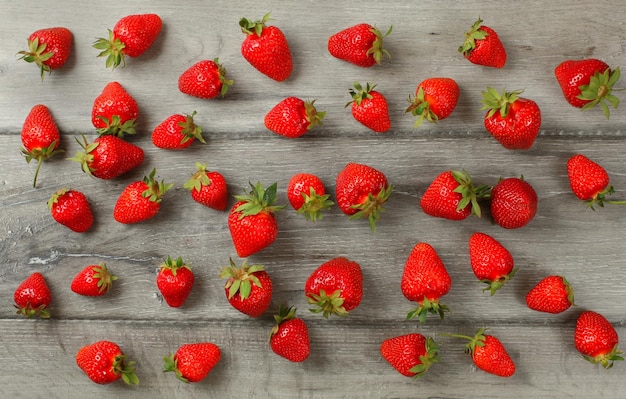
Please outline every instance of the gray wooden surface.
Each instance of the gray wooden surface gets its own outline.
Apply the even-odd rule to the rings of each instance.
[[[603,313],[626,338],[626,307],[624,230],[625,210],[616,206],[590,211],[569,191],[565,167],[566,158],[579,151],[603,163],[620,198],[626,197],[626,166],[623,161],[626,113],[618,108],[607,122],[600,110],[582,112],[565,103],[552,71],[563,59],[597,57],[613,66],[626,65],[625,3],[618,1],[430,1],[413,2],[299,1],[114,1],[89,5],[68,0],[51,2],[5,1],[0,8],[0,149],[0,397],[33,398],[115,397],[264,398],[404,397],[487,398],[621,397],[626,388],[625,363],[606,371],[584,361],[573,348],[575,316],[585,308]],[[278,213],[279,240],[250,259],[264,265],[275,281],[274,310],[280,302],[295,305],[311,329],[312,355],[305,363],[293,364],[271,353],[267,341],[273,318],[250,319],[229,307],[217,273],[235,253],[226,224],[227,215],[195,204],[182,187],[198,160],[225,174],[233,195],[248,189],[248,182],[278,183],[280,203],[286,204],[285,188],[291,175],[303,171],[318,174],[333,193],[335,176],[348,161],[364,162],[384,172],[395,189],[374,235],[364,220],[351,221],[336,208],[314,225],[289,208]],[[146,163],[136,171],[109,182],[84,176],[77,164],[58,157],[43,165],[37,190],[32,188],[34,165],[27,165],[19,152],[21,126],[30,108],[39,102],[49,106],[62,132],[62,145],[69,156],[79,149],[73,138],[83,132],[94,138],[90,117],[92,101],[112,79],[121,82],[140,104],[139,133],[131,140],[146,150]],[[523,229],[507,231],[490,223],[489,214],[457,223],[425,216],[417,201],[435,175],[451,168],[468,170],[478,183],[492,184],[497,178],[523,175],[538,191],[539,209],[536,218]],[[406,256],[417,241],[427,241],[438,250],[454,281],[445,302],[452,309],[444,321],[430,318],[424,327],[403,319],[410,306],[398,288]],[[505,150],[483,130],[480,92],[488,86],[524,90],[542,109],[543,125],[533,149],[521,152]],[[360,263],[364,271],[364,299],[348,318],[327,320],[308,312],[302,288],[307,277],[322,262],[340,254]],[[240,57],[240,17],[259,18],[268,11],[287,36],[294,56],[294,74],[280,84],[257,72]],[[155,12],[163,18],[164,28],[154,47],[140,58],[128,60],[126,68],[109,71],[90,44],[125,14]],[[122,382],[101,387],[88,380],[77,367],[73,356],[82,345],[101,339],[116,341],[137,364],[141,385],[127,388]],[[468,263],[467,240],[475,230],[497,237],[512,253],[520,272],[494,298],[483,292]],[[384,30],[394,25],[385,45],[393,58],[366,70],[330,57],[325,42],[332,33],[359,22],[369,22]],[[441,343],[441,359],[421,381],[402,377],[381,358],[377,349],[384,338],[415,331],[433,336]],[[462,90],[459,105],[449,119],[414,130],[411,116],[403,114],[407,98],[422,79],[442,75],[456,79]],[[149,222],[127,226],[112,219],[114,202],[125,185],[141,177],[155,166],[159,177],[177,186],[165,196],[160,214]],[[36,67],[16,60],[32,30],[60,24],[73,31],[75,43],[70,63],[41,82]],[[263,128],[263,116],[277,102],[290,95],[317,100],[318,109],[328,111],[324,125],[295,141],[279,137]],[[458,341],[439,336],[443,331],[470,334],[483,325],[504,342],[519,369],[512,378],[503,379],[475,369]],[[222,347],[223,359],[204,382],[185,385],[162,371],[162,357],[184,343],[209,340]],[[177,76],[193,62],[219,57],[235,84],[226,98],[207,101],[186,96],[177,91]],[[357,124],[344,106],[353,81],[374,82],[390,101],[392,130],[380,136]],[[465,32],[478,16],[499,33],[510,56],[503,70],[478,67],[462,59],[457,50]],[[85,192],[92,204],[97,222],[88,234],[75,234],[52,220],[45,203],[54,190],[68,186]],[[196,110],[208,144],[195,144],[183,152],[167,152],[151,145],[150,130],[169,114]],[[172,310],[161,300],[155,285],[156,268],[167,255],[185,257],[197,275],[197,283],[184,307]],[[542,276],[564,274],[574,287],[577,306],[560,315],[539,314],[525,307],[524,295]],[[13,313],[13,291],[33,270],[43,272],[53,292],[52,320],[26,320]],[[104,261],[119,278],[109,295],[98,299],[79,297],[69,290],[70,279],[85,265]]]

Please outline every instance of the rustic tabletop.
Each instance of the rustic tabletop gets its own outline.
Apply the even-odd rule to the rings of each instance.
[[[599,58],[613,67],[626,64],[625,4],[620,1],[573,2],[569,1],[386,1],[138,1],[86,4],[62,0],[47,5],[29,0],[3,3],[0,54],[0,225],[0,365],[1,397],[50,398],[101,397],[273,397],[402,397],[491,398],[620,397],[626,388],[623,363],[607,370],[585,361],[573,346],[576,317],[585,309],[600,312],[626,337],[624,210],[618,205],[591,210],[570,191],[565,164],[570,155],[582,153],[604,165],[620,199],[626,198],[626,167],[623,161],[626,115],[620,107],[607,120],[600,109],[582,111],[567,104],[554,77],[554,67],[566,59]],[[227,226],[228,211],[215,211],[193,201],[183,186],[198,161],[225,175],[231,195],[247,192],[249,182],[278,183],[278,203],[287,205],[286,188],[292,174],[310,172],[322,178],[334,200],[335,176],[349,162],[363,163],[382,171],[395,188],[373,233],[365,220],[351,220],[335,206],[314,224],[288,207],[276,213],[280,232],[275,243],[250,257],[249,262],[263,264],[275,282],[271,310],[258,319],[235,311],[225,298],[219,272],[233,258],[239,263]],[[481,218],[453,221],[425,215],[418,202],[435,176],[448,169],[466,169],[479,184],[492,184],[500,177],[523,176],[538,192],[538,215],[524,228],[508,230],[493,223],[487,208]],[[93,100],[110,81],[119,81],[140,105],[137,134],[127,139],[145,150],[144,164],[113,180],[92,179],[66,158],[79,150],[75,136],[97,137],[90,119]],[[400,277],[410,251],[417,242],[431,243],[445,263],[454,284],[444,300],[451,310],[443,320],[431,316],[424,325],[404,318],[411,305],[400,292]],[[480,94],[488,87],[523,91],[542,108],[541,132],[530,150],[506,150],[484,130]],[[305,280],[319,264],[341,255],[360,263],[365,278],[362,304],[343,319],[311,313],[303,291]],[[242,35],[238,22],[243,17],[258,19],[271,10],[271,23],[284,31],[293,54],[294,72],[285,82],[276,82],[255,70],[240,55]],[[91,44],[124,15],[155,12],[163,19],[163,31],[145,55],[127,60],[125,67],[109,71]],[[136,362],[139,386],[93,384],[77,366],[74,357],[81,346],[103,339],[114,341]],[[394,26],[384,45],[392,57],[371,68],[361,68],[332,57],[326,48],[329,35],[363,21],[384,30]],[[468,239],[476,231],[487,233],[507,247],[515,259],[518,274],[493,297],[484,292],[469,266]],[[35,188],[31,187],[36,165],[26,163],[20,152],[20,134],[26,115],[35,104],[47,104],[60,128],[64,153],[44,163]],[[434,337],[440,343],[440,359],[421,380],[401,376],[381,357],[379,349],[383,339],[412,332]],[[157,177],[175,185],[164,197],[159,215],[145,222],[126,226],[112,219],[114,203],[124,187],[154,169]],[[438,75],[456,79],[461,91],[458,106],[448,119],[414,128],[415,119],[404,111],[419,81]],[[61,25],[71,30],[74,42],[68,64],[41,80],[36,67],[17,59],[31,31]],[[292,363],[272,353],[267,341],[279,303],[295,306],[310,329],[311,355],[304,363]],[[287,95],[311,100],[327,114],[322,124],[296,140],[281,137],[264,128],[263,116]],[[163,358],[184,343],[210,341],[220,346],[223,358],[204,381],[187,385],[163,371]],[[482,326],[502,340],[518,369],[506,379],[476,369],[458,341],[442,333],[472,334]],[[195,61],[218,58],[235,82],[225,97],[206,101],[178,92],[177,77]],[[392,129],[380,135],[354,121],[346,105],[353,81],[373,82],[389,101]],[[457,52],[465,33],[478,17],[498,32],[509,56],[504,69],[472,65]],[[53,220],[45,202],[62,186],[82,191],[89,198],[96,220],[89,232],[76,234]],[[182,308],[169,308],[155,286],[156,271],[166,256],[183,257],[196,273],[196,284]],[[149,134],[167,115],[194,112],[207,140],[178,152],[154,147]],[[574,289],[576,306],[556,315],[529,310],[524,300],[527,291],[546,275],[564,275]],[[13,291],[34,271],[42,272],[53,294],[50,320],[28,320],[14,312]],[[119,277],[109,294],[99,298],[82,297],[70,291],[71,278],[84,266],[103,262]]]

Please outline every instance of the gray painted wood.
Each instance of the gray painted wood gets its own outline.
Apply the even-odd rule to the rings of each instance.
[[[625,113],[618,108],[607,121],[599,110],[582,112],[567,105],[553,76],[553,68],[565,58],[597,57],[616,67],[625,63],[624,5],[618,1],[597,1],[593,5],[565,1],[516,3],[496,1],[355,2],[305,1],[296,2],[212,1],[110,3],[76,8],[73,1],[59,0],[45,15],[31,11],[38,3],[30,1],[3,3],[0,54],[0,224],[0,346],[0,392],[3,397],[82,397],[100,394],[106,397],[471,397],[619,397],[626,387],[622,363],[607,371],[584,362],[572,346],[575,316],[585,308],[604,313],[624,338],[626,306],[623,231],[625,210],[615,205],[590,212],[570,191],[564,166],[569,156],[580,151],[605,165],[619,198],[626,198],[626,168],[623,161]],[[300,170],[318,174],[333,193],[335,176],[349,160],[365,163],[384,172],[395,189],[374,235],[365,221],[351,221],[335,207],[314,225],[287,208],[279,213],[279,240],[250,259],[265,265],[275,281],[274,308],[280,303],[295,305],[311,329],[312,355],[304,364],[292,364],[273,354],[267,344],[272,314],[254,321],[230,308],[217,273],[235,253],[226,224],[227,215],[194,203],[182,185],[193,172],[195,161],[203,161],[226,176],[232,195],[248,189],[248,182],[279,183],[279,202],[286,204],[285,188],[290,177]],[[26,165],[19,152],[21,125],[32,105],[46,103],[59,123],[67,156],[79,150],[73,138],[81,133],[95,137],[90,121],[91,103],[108,81],[120,81],[140,103],[139,133],[130,140],[144,148],[147,159],[142,167],[111,182],[88,178],[74,162],[58,157],[43,165],[37,190],[31,187],[34,165]],[[492,224],[486,208],[483,218],[454,222],[428,217],[419,209],[418,199],[436,174],[451,168],[469,170],[477,183],[492,184],[500,177],[523,175],[539,193],[539,211],[535,219],[523,229],[508,231]],[[410,306],[398,288],[406,256],[417,241],[427,241],[436,248],[453,278],[453,288],[444,300],[452,309],[444,321],[429,319],[424,327],[403,319]],[[531,151],[504,150],[483,129],[479,93],[488,86],[524,90],[542,108],[542,131]],[[308,312],[302,288],[307,277],[321,262],[342,254],[362,264],[366,288],[362,304],[348,318],[327,320]],[[240,57],[240,17],[259,18],[268,11],[287,36],[294,55],[294,75],[280,84],[256,72]],[[163,19],[165,28],[153,48],[121,69],[108,72],[90,44],[125,14],[156,11]],[[96,386],[75,366],[74,355],[80,346],[101,339],[115,340],[138,365],[140,387]],[[325,49],[330,34],[358,22],[371,22],[383,30],[394,25],[386,43],[392,58],[373,68],[361,69],[332,58]],[[467,239],[476,230],[495,236],[511,251],[520,269],[517,276],[493,298],[482,291],[468,264]],[[383,339],[414,331],[434,336],[441,343],[441,359],[421,381],[399,376],[377,353]],[[113,204],[124,186],[155,167],[160,178],[176,185],[166,196],[159,216],[140,225],[122,226],[112,219]],[[404,113],[407,98],[421,80],[434,76],[455,77],[461,88],[461,101],[450,119],[413,129],[413,119]],[[24,48],[27,36],[34,30],[61,24],[73,31],[75,43],[70,63],[41,82],[35,67],[18,61],[15,53]],[[505,380],[474,369],[458,341],[438,335],[449,331],[470,334],[484,325],[504,342],[519,368],[514,376]],[[318,109],[328,111],[323,126],[294,141],[279,137],[263,128],[263,114],[288,95],[317,100]],[[161,371],[163,357],[184,343],[210,340],[222,347],[223,359],[204,382],[188,386]],[[226,98],[207,101],[186,96],[177,91],[177,76],[196,60],[219,58],[236,83]],[[353,80],[376,82],[391,104],[392,131],[375,135],[354,121],[345,106]],[[499,33],[510,56],[503,70],[475,67],[456,52],[465,32],[478,16]],[[83,191],[91,201],[97,221],[90,233],[74,234],[52,220],[45,203],[54,190],[67,186]],[[195,111],[208,141],[178,153],[155,148],[150,141],[150,130],[171,113]],[[185,257],[196,273],[198,283],[182,309],[170,309],[160,298],[154,282],[158,263],[168,255]],[[575,288],[577,307],[557,316],[533,312],[525,306],[524,295],[542,276],[564,274]],[[43,272],[55,295],[51,320],[24,320],[14,314],[12,294],[17,285],[33,271]],[[106,298],[80,298],[68,289],[72,276],[85,265],[104,261],[120,278]]]

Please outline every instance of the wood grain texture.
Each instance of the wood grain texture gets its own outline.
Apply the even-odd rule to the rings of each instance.
[[[626,387],[622,363],[607,371],[583,361],[572,346],[575,316],[585,308],[603,313],[626,337],[624,210],[616,205],[590,211],[571,194],[564,165],[569,156],[580,152],[603,163],[620,198],[626,196],[626,168],[623,161],[626,115],[620,107],[607,121],[600,110],[582,112],[565,103],[552,71],[565,58],[596,57],[613,66],[626,64],[623,2],[602,0],[593,5],[562,0],[548,2],[456,1],[389,2],[281,1],[157,1],[112,2],[75,8],[75,1],[60,0],[44,15],[31,11],[39,3],[26,1],[2,4],[0,61],[0,247],[0,397],[184,397],[319,398],[348,397],[397,398],[401,397],[492,398],[619,397]],[[229,307],[217,273],[235,253],[226,224],[227,214],[202,207],[181,187],[198,161],[207,162],[226,176],[231,194],[243,194],[249,182],[278,183],[280,203],[287,204],[285,189],[290,176],[303,170],[319,175],[333,194],[335,176],[349,160],[364,163],[383,171],[395,188],[374,234],[363,220],[351,221],[335,207],[314,225],[288,207],[277,214],[280,230],[277,242],[250,258],[264,265],[275,281],[273,308],[284,302],[296,306],[311,328],[312,357],[303,364],[292,364],[273,354],[266,341],[273,322],[270,314],[253,321]],[[422,212],[417,202],[432,179],[443,170],[465,168],[479,184],[493,184],[499,177],[522,176],[534,186],[540,199],[537,217],[521,230],[506,230],[492,224],[486,207],[482,218],[456,222],[432,218]],[[145,149],[146,161],[139,169],[109,182],[90,178],[75,163],[65,160],[79,149],[73,138],[82,133],[95,138],[90,119],[91,104],[107,82],[120,81],[140,104],[139,133],[129,140]],[[452,277],[454,286],[444,301],[452,309],[443,321],[429,319],[424,327],[403,319],[411,306],[399,290],[401,272],[411,248],[423,240],[437,249]],[[541,106],[543,128],[531,151],[508,151],[495,142],[483,128],[480,94],[486,87],[521,89]],[[346,318],[326,320],[308,312],[302,288],[307,277],[318,265],[335,256],[346,256],[362,264],[365,288],[363,303]],[[280,84],[256,72],[238,53],[242,37],[237,23],[241,17],[259,18],[268,11],[287,36],[294,56],[294,75]],[[109,71],[90,44],[125,14],[155,12],[164,20],[164,30],[150,50],[121,69]],[[140,387],[96,386],[75,366],[74,355],[82,345],[101,339],[116,341],[138,364]],[[371,22],[383,30],[394,25],[386,44],[392,58],[373,68],[361,69],[333,58],[325,48],[330,34],[359,22]],[[35,165],[26,165],[19,151],[21,126],[30,108],[39,102],[49,106],[61,130],[66,154],[44,163],[36,190],[31,187]],[[469,266],[467,240],[475,230],[491,234],[511,251],[520,270],[514,279],[493,297],[483,292]],[[389,367],[377,351],[384,338],[414,331],[437,337],[442,347],[441,359],[422,380],[406,379]],[[112,219],[113,204],[124,186],[147,173],[156,166],[159,178],[176,185],[164,198],[161,212],[152,220],[133,226],[121,225]],[[456,110],[447,120],[413,129],[413,119],[404,113],[407,99],[421,80],[434,76],[450,76],[459,82],[462,95]],[[75,43],[69,65],[40,81],[37,69],[16,59],[32,30],[61,24],[73,31]],[[439,335],[445,332],[471,333],[485,325],[505,343],[519,369],[511,379],[498,378],[475,369],[458,341]],[[275,103],[290,95],[312,100],[327,113],[324,124],[295,141],[279,137],[263,128],[263,116]],[[212,340],[222,348],[224,358],[203,383],[187,385],[161,372],[162,358],[185,342]],[[379,136],[356,123],[344,106],[354,80],[375,82],[391,103],[392,131]],[[219,57],[236,84],[225,98],[207,101],[191,98],[177,91],[177,76],[195,61]],[[499,33],[510,57],[502,71],[474,66],[456,52],[464,34],[478,16]],[[84,192],[92,203],[97,222],[88,234],[74,234],[52,220],[45,202],[56,189],[69,186]],[[150,131],[169,114],[195,112],[208,140],[179,153],[157,149],[150,141]],[[180,309],[169,308],[161,299],[154,282],[158,265],[167,255],[185,257],[198,277],[188,302]],[[530,311],[523,300],[527,291],[547,274],[564,274],[575,289],[577,307],[557,316]],[[43,272],[54,294],[52,320],[23,320],[13,313],[13,290],[33,271]],[[69,290],[70,279],[86,264],[104,262],[120,278],[106,298],[80,298]]]

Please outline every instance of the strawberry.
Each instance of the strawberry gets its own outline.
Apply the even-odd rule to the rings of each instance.
[[[230,211],[228,219],[228,226],[237,253],[240,258],[245,258],[265,248],[276,240],[278,233],[278,226],[274,214],[285,206],[274,205],[276,201],[277,182],[264,189],[260,182],[255,185],[249,183],[252,189],[248,195],[234,196],[237,201]]]
[[[372,130],[378,133],[383,133],[389,130],[391,126],[387,101],[384,95],[378,91],[374,90],[377,85],[372,85],[368,82],[364,89],[358,82],[354,82],[354,89],[350,89],[349,92],[353,100],[347,103],[346,106],[351,106],[351,112],[355,120]]]
[[[85,296],[89,296],[93,297],[97,296],[101,296],[107,293],[110,289],[114,281],[117,281],[117,276],[111,274],[104,263],[101,263],[97,265],[89,265],[82,269],[74,278],[71,283],[71,290],[77,294]]]
[[[106,67],[114,69],[120,65],[125,66],[125,56],[132,57],[137,57],[141,55],[149,48],[150,48],[160,33],[162,28],[162,20],[157,14],[138,14],[125,16],[116,22],[112,31],[110,29],[108,38],[99,38],[94,42],[93,47],[102,51],[97,55],[100,57],[106,57]]]
[[[563,312],[571,307],[574,303],[574,293],[569,283],[564,277],[554,275],[545,277],[534,286],[526,295],[526,304],[530,309],[542,312],[557,314]]]
[[[418,116],[414,126],[417,127],[421,125],[424,120],[433,123],[446,118],[452,113],[456,106],[460,93],[459,87],[455,80],[447,77],[436,77],[423,80],[417,87],[415,97],[409,97],[409,106],[405,112],[411,112],[413,116]]]
[[[20,59],[30,63],[35,63],[39,68],[42,81],[46,72],[51,73],[52,70],[61,68],[67,61],[70,56],[73,38],[71,31],[64,27],[53,27],[38,30],[32,33],[28,38],[28,50],[21,51],[17,54],[21,55]]]
[[[274,316],[276,323],[271,332],[270,339],[270,347],[276,354],[292,362],[303,362],[310,356],[310,342],[308,328],[305,321],[303,319],[295,317],[296,311],[295,307],[286,307],[280,306],[278,314]]]
[[[488,187],[484,186],[475,187],[469,174],[465,171],[447,170],[436,176],[426,189],[420,200],[420,205],[424,213],[431,216],[443,218],[451,220],[463,220],[472,215],[481,217],[481,210],[478,200],[484,197],[488,194]]]
[[[88,199],[82,192],[70,189],[64,188],[54,193],[48,201],[48,206],[54,220],[74,231],[80,233],[85,232],[91,228],[94,218]]]
[[[273,286],[271,277],[265,270],[263,266],[258,264],[249,266],[245,259],[240,268],[230,258],[230,266],[224,267],[220,273],[219,277],[227,279],[224,287],[226,296],[232,307],[245,314],[252,317],[259,317],[265,313],[269,307],[272,299]]]
[[[155,216],[160,209],[162,197],[173,185],[162,182],[158,182],[154,178],[157,169],[153,169],[149,176],[144,176],[143,180],[133,182],[124,188],[115,205],[113,215],[115,220],[124,224],[132,224],[147,220]]]
[[[421,323],[425,323],[428,313],[438,314],[442,320],[445,314],[450,309],[445,305],[440,303],[440,298],[448,293],[451,287],[452,282],[443,262],[433,247],[427,243],[421,242],[416,244],[409,255],[404,267],[403,274],[401,280],[401,290],[403,294],[409,301],[417,302],[418,307],[410,311],[407,315],[407,320],[417,317]]]
[[[492,237],[482,232],[475,232],[470,236],[469,243],[469,254],[471,267],[476,277],[482,282],[487,284],[487,287],[483,289],[483,292],[489,290],[492,296],[506,283],[515,275],[517,268],[514,268],[514,260],[510,252],[498,241]]]
[[[620,355],[624,352],[618,350],[619,338],[615,329],[611,323],[602,315],[593,311],[583,311],[579,316],[576,323],[574,335],[574,341],[576,349],[580,352],[587,361],[596,364],[600,364],[605,368],[611,368],[615,361],[621,361],[625,359]]]
[[[122,137],[127,134],[135,134],[135,122],[139,114],[138,106],[136,101],[119,82],[114,81],[107,84],[94,101],[92,109],[92,120],[93,126],[97,128],[99,134],[110,134]]]
[[[43,275],[38,272],[34,272],[19,285],[14,292],[15,307],[18,309],[17,313],[29,318],[36,316],[43,318],[50,318],[49,308],[52,298],[51,292]]]
[[[348,163],[338,174],[336,178],[336,198],[338,206],[344,214],[350,215],[350,219],[367,217],[372,231],[375,231],[375,226],[380,217],[380,213],[384,210],[382,206],[389,198],[393,190],[393,186],[389,184],[385,175],[376,169],[364,164],[354,163]]]
[[[565,98],[572,106],[585,110],[590,109],[599,104],[608,120],[610,116],[610,111],[607,102],[615,108],[619,106],[619,99],[612,94],[613,87],[620,77],[620,72],[619,67],[612,69],[604,62],[598,59],[583,59],[581,60],[568,60],[564,61],[557,66],[554,71],[555,76]]]
[[[112,179],[134,169],[143,163],[145,155],[143,149],[116,136],[106,135],[98,137],[91,143],[88,143],[86,138],[83,134],[83,143],[76,139],[83,150],[78,152],[70,160],[75,161],[80,163],[84,172],[91,176],[103,179]]]
[[[184,71],[178,78],[178,88],[180,92],[188,95],[194,97],[206,99],[211,99],[218,96],[225,97],[230,86],[234,84],[234,80],[228,79],[226,75],[226,70],[219,62],[219,58],[212,60],[202,60],[197,62]]]
[[[586,202],[591,209],[595,210],[594,205],[603,207],[605,203],[612,204],[624,204],[626,201],[616,201],[608,200],[607,196],[614,193],[614,187],[610,183],[609,176],[604,167],[581,154],[575,154],[568,159],[567,164],[567,172],[571,190],[580,199]]]
[[[127,385],[137,385],[139,381],[134,368],[135,362],[127,360],[127,357],[116,343],[105,340],[101,340],[80,348],[76,355],[76,362],[78,366],[87,376],[91,380],[97,384],[107,384],[115,382],[121,378]]]
[[[469,343],[466,346],[465,352],[469,354],[476,367],[488,373],[503,377],[510,377],[516,372],[516,366],[500,340],[495,336],[484,334],[486,328],[480,328],[474,337],[454,334],[441,334],[448,336],[459,338],[468,339]]]
[[[538,200],[537,195],[533,187],[527,182],[520,178],[508,178],[500,180],[491,191],[491,202],[490,206],[492,218],[496,224],[507,229],[514,229],[522,227],[529,223],[534,217],[536,213]]]
[[[284,99],[274,106],[264,117],[264,124],[267,129],[279,135],[290,138],[296,138],[301,136],[316,126],[321,124],[325,115],[324,111],[318,112],[314,104],[315,100],[309,101],[304,101],[296,97],[291,96]]]
[[[221,211],[225,210],[228,202],[228,190],[227,183],[223,175],[216,171],[210,171],[207,169],[208,165],[196,161],[196,172],[183,186],[190,191],[192,199],[201,204],[213,209]]]
[[[379,351],[383,358],[395,369],[404,376],[418,378],[423,376],[433,364],[439,361],[438,345],[433,338],[416,333],[412,333],[385,339],[382,343]]]
[[[196,113],[195,111],[190,115],[174,114],[168,117],[163,121],[153,130],[151,138],[154,145],[159,148],[177,150],[189,147],[196,139],[202,143],[207,143],[202,135],[202,128],[194,123],[194,117]]]
[[[193,287],[195,277],[190,267],[179,257],[174,260],[168,256],[166,260],[161,265],[157,274],[156,283],[158,289],[168,305],[175,308],[181,307],[185,302]]]
[[[37,160],[37,166],[32,187],[36,187],[37,179],[41,165],[43,161],[62,151],[58,149],[60,142],[60,134],[55,121],[47,106],[42,104],[38,104],[32,107],[24,122],[21,133],[21,140],[23,145],[22,152],[28,164],[33,160]]]
[[[304,291],[309,303],[316,307],[310,310],[314,313],[322,313],[325,318],[332,314],[340,316],[345,316],[359,305],[361,301],[363,293],[363,279],[362,270],[359,264],[344,257],[337,257],[325,262],[312,272],[305,282],[305,287]]]
[[[204,380],[211,371],[217,364],[221,357],[221,353],[220,349],[217,345],[210,342],[201,342],[199,343],[185,344],[180,346],[174,354],[164,357],[164,372],[174,372],[177,378],[182,381],[188,383],[195,383]]]
[[[330,54],[335,57],[361,67],[370,67],[376,64],[380,64],[384,55],[389,56],[389,53],[383,47],[383,38],[389,35],[392,30],[391,25],[385,35],[372,25],[365,23],[361,23],[342,30],[334,34],[329,37],[327,46]]]
[[[501,68],[505,65],[507,57],[506,51],[497,33],[489,27],[481,24],[483,21],[479,18],[473,25],[469,31],[465,33],[465,40],[458,50],[468,60],[474,64],[490,67]]]
[[[494,89],[488,86],[487,90],[482,93],[484,106],[480,109],[487,110],[484,120],[484,125],[487,131],[504,147],[508,149],[527,149],[531,148],[540,130],[541,124],[541,112],[539,107],[534,101],[519,96],[522,92],[522,90],[510,92],[503,91],[502,95]]]
[[[285,80],[291,75],[293,68],[293,64],[291,52],[285,36],[281,30],[275,26],[267,26],[266,23],[269,19],[271,13],[267,13],[260,21],[251,21],[243,17],[239,22],[242,32],[246,35],[241,45],[241,53],[244,59],[260,72],[274,80],[281,82]]]
[[[326,194],[325,187],[320,178],[315,175],[308,173],[297,173],[290,178],[287,189],[287,194],[288,200],[292,207],[296,210],[298,214],[304,214],[305,218],[314,222],[323,218],[322,211],[329,209],[334,203],[328,199],[330,195]]]

